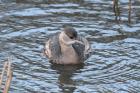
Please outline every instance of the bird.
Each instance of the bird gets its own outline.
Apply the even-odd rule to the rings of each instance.
[[[63,28],[61,32],[56,33],[49,37],[49,39],[45,42],[44,49],[44,53],[47,58],[48,58],[50,63],[57,64],[62,64],[66,65],[71,64],[77,64],[84,63],[84,61],[88,59],[91,55],[92,51],[91,46],[87,39],[80,35],[78,33],[72,26],[67,26]]]

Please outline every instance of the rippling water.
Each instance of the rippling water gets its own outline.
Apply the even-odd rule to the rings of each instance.
[[[140,13],[140,0],[132,0],[131,23],[128,23],[128,0],[120,0],[120,20],[115,18],[112,6],[112,0],[51,0],[0,0],[0,62],[3,62],[7,57],[12,56],[13,62],[13,76],[12,83],[10,89],[10,93],[140,93]],[[52,65],[48,62],[47,58],[43,57],[41,53],[45,41],[48,37],[51,34],[61,30],[63,24],[71,24],[80,34],[85,36],[90,42],[94,50],[94,54],[86,61],[84,65],[67,66],[57,65]]]

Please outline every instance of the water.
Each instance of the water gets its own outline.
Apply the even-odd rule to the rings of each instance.
[[[140,93],[140,19],[140,14],[139,16],[140,8],[140,4],[139,0],[132,0],[132,9],[130,19],[132,20],[129,24],[128,15],[128,0],[120,0],[120,21],[119,17],[115,17],[112,7],[112,0],[63,0],[59,1],[43,0],[1,0],[0,7],[0,59],[1,65],[10,55],[12,58],[12,64],[14,73],[10,89],[10,93]],[[94,54],[86,61],[84,65],[67,66],[55,65],[51,65],[48,61],[42,54],[42,49],[45,41],[50,34],[60,31],[63,24],[70,24],[82,35],[83,35],[90,41],[91,45],[94,50]]]

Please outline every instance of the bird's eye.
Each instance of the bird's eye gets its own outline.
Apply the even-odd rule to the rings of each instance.
[[[75,37],[70,37],[70,39],[73,39]]]

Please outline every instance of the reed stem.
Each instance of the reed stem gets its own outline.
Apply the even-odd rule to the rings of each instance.
[[[11,65],[11,61],[9,58],[8,61],[5,62],[3,67],[2,72],[0,76],[0,87],[1,91],[3,91],[3,93],[8,93],[8,89],[9,90],[12,78],[12,74],[13,74]],[[1,87],[4,86],[4,89]],[[4,84],[3,85],[3,83],[4,83]],[[2,90],[2,89],[3,89],[4,90]]]

